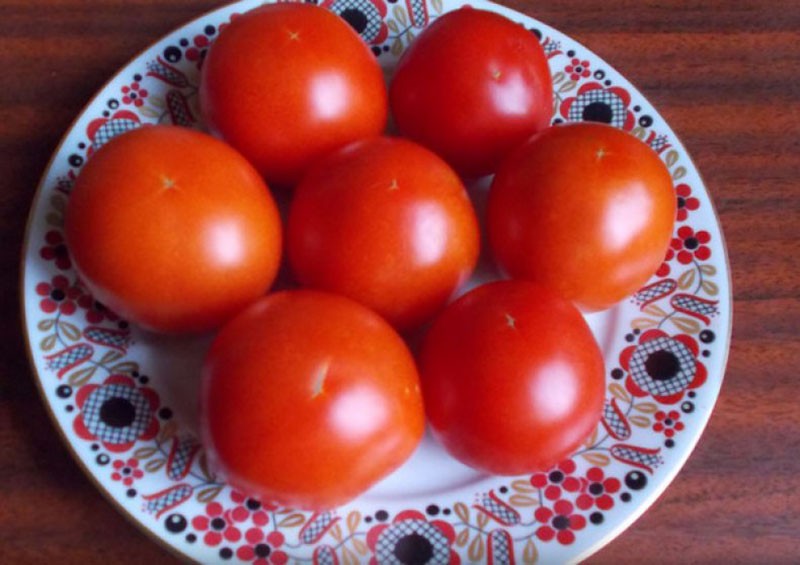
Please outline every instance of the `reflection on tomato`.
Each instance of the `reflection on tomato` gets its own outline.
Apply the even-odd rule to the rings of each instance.
[[[307,290],[274,293],[258,301],[222,328],[205,361],[201,403],[204,417],[204,440],[211,454],[236,488],[292,507],[318,509],[329,508],[349,501],[404,462],[418,445],[424,429],[424,416],[415,361],[400,337],[378,314],[342,296]]]
[[[526,279],[548,286],[587,310],[605,309],[636,291],[660,267],[670,241],[676,214],[676,199],[669,171],[652,149],[632,135],[607,125],[586,122],[553,127],[535,136],[502,164],[490,189],[487,214],[489,240],[497,261],[512,277]]]
[[[399,61],[390,89],[391,108],[399,130],[405,135],[434,150],[460,172],[469,176],[483,175],[494,171],[503,157],[537,131],[549,126],[553,108],[552,82],[546,57],[536,37],[522,26],[497,13],[468,8],[446,12],[421,33]]]
[[[202,113],[208,125],[247,157],[272,185],[293,185],[310,163],[330,151],[350,142],[379,134],[385,126],[387,114],[387,96],[381,69],[370,49],[344,20],[327,10],[310,4],[278,3],[263,6],[234,19],[220,34],[210,49],[204,63],[200,93]]]
[[[451,455],[468,465],[489,473],[505,475],[528,473],[551,466],[570,454],[599,422],[604,399],[604,365],[602,355],[587,324],[574,306],[551,291],[526,281],[501,281],[480,286],[455,301],[437,318],[423,342],[419,362],[427,414],[434,433]]]
[[[260,176],[242,156],[225,144],[206,134],[173,126],[149,126],[117,136],[95,153],[81,171],[70,197],[65,220],[66,241],[78,272],[93,296],[108,308],[147,329],[166,332],[200,332],[216,327],[267,291],[277,273],[281,249],[280,219],[274,201]]]
[[[450,167],[432,152],[410,141],[397,138],[374,138],[348,146],[321,162],[306,176],[298,187],[290,211],[287,228],[287,253],[294,272],[302,284],[343,294],[373,308],[400,329],[410,329],[432,317],[470,275],[476,264],[479,250],[479,230],[475,214],[463,184]]]

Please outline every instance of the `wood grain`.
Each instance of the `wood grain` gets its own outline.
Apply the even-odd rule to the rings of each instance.
[[[703,439],[676,480],[640,520],[589,560],[594,563],[683,562],[773,563],[796,561],[800,555],[800,375],[800,157],[800,4],[795,0],[561,0],[557,2],[506,0],[502,3],[535,17],[572,36],[617,68],[645,94],[682,139],[707,183],[723,226],[731,262],[735,302],[733,342],[722,393]],[[111,75],[133,56],[173,28],[217,6],[218,2],[183,0],[35,0],[7,0],[0,5],[0,68],[4,69],[0,103],[0,229],[3,268],[0,272],[0,367],[0,563],[90,562],[165,563],[175,559],[133,526],[105,501],[70,457],[46,415],[28,366],[20,331],[18,265],[26,215],[39,178],[59,140],[84,105]]]

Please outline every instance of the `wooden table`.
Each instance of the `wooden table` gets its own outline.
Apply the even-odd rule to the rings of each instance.
[[[683,140],[705,179],[719,212],[732,264],[735,304],[733,342],[722,394],[704,437],[677,479],[641,519],[591,559],[595,562],[785,562],[800,559],[800,341],[800,6],[796,0],[569,0],[547,1],[504,0],[509,5],[549,23],[591,48],[640,88]],[[18,262],[26,214],[39,178],[62,134],[93,93],[129,58],[178,25],[220,3],[200,0],[93,0],[7,0],[0,5],[0,65],[3,81],[0,91],[0,204],[3,266],[0,276],[3,322],[0,328],[0,562],[169,562],[175,559],[131,525],[98,493],[70,457],[46,415],[25,356],[18,309]]]

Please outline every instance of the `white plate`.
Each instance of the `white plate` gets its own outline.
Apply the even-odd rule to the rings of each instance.
[[[353,503],[331,512],[311,513],[262,506],[232,491],[208,470],[197,441],[196,393],[198,369],[208,339],[166,339],[145,334],[97,308],[81,288],[63,247],[62,216],[72,182],[88,156],[112,136],[145,123],[173,123],[202,128],[197,107],[198,70],[204,51],[230,16],[260,4],[247,0],[207,14],[158,41],[119,72],[89,104],[66,135],[44,175],[31,212],[26,241],[23,288],[25,328],[31,359],[46,404],[77,460],[108,498],[136,523],[179,554],[202,562],[221,561],[352,563],[374,559],[379,563],[464,561],[515,562],[561,562],[584,558],[618,535],[645,510],[675,477],[700,437],[719,392],[730,340],[731,300],[728,264],[718,221],[704,185],[682,144],[651,105],[614,69],[575,41],[538,21],[493,4],[474,1],[473,6],[500,12],[526,26],[542,40],[554,77],[557,121],[605,120],[647,141],[659,152],[675,180],[680,209],[673,249],[659,272],[642,291],[611,310],[588,318],[605,354],[607,372],[607,401],[604,419],[588,443],[555,470],[530,476],[503,478],[482,475],[453,461],[428,437],[403,467]],[[360,12],[361,32],[389,74],[400,53],[423,27],[442,13],[460,7],[460,1],[325,0],[335,12]]]

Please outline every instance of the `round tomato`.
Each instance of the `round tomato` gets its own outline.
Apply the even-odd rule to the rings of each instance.
[[[380,316],[346,297],[309,290],[277,292],[259,300],[223,327],[205,359],[202,390],[203,436],[213,460],[225,473],[230,483],[246,492],[293,507],[312,509],[330,508],[348,502],[403,463],[417,447],[424,431],[424,416],[415,361],[401,338]]]
[[[217,326],[268,290],[277,273],[281,249],[281,226],[277,208],[263,180],[246,160],[223,142],[200,132],[173,126],[147,126],[113,138],[91,157],[76,180],[66,211],[65,230],[67,245],[83,283],[99,302],[146,329],[164,332],[201,332]]]
[[[387,97],[382,71],[370,49],[345,21],[326,9],[303,3],[277,3],[263,6],[235,18],[222,31],[210,49],[204,62],[200,91],[202,113],[210,128],[243,153],[273,185],[293,185],[309,164],[328,152],[352,141],[379,134],[385,127],[387,115]]]
[[[662,263],[671,237],[676,214],[676,199],[670,174],[656,153],[648,146],[630,134],[607,125],[594,123],[580,123],[553,127],[535,136],[502,164],[491,186],[487,209],[489,241],[498,263],[513,277],[534,281],[554,289],[586,310],[597,310],[609,307],[640,288]]]
[[[471,274],[477,262],[480,235],[475,213],[462,182],[447,164],[427,149],[405,139],[384,137],[357,142],[338,151],[315,166],[299,185],[290,208],[287,225],[287,254],[294,273],[302,284],[343,294],[375,309],[399,329],[410,329],[432,317]]]
[[[537,131],[549,126],[553,107],[552,81],[546,57],[535,35],[522,26],[497,13],[469,8],[463,8],[444,14],[423,31],[404,54],[399,62],[390,89],[391,108],[399,130],[405,135],[433,149],[460,172],[469,176],[483,175],[494,171],[503,157]]]
[[[574,306],[551,291],[525,281],[500,281],[477,287],[450,305],[434,323],[423,342],[419,360],[426,412],[435,435],[450,454],[467,465],[492,474],[509,475],[528,473],[549,467],[570,454],[598,424],[604,400],[604,365],[602,355],[587,324]]]

